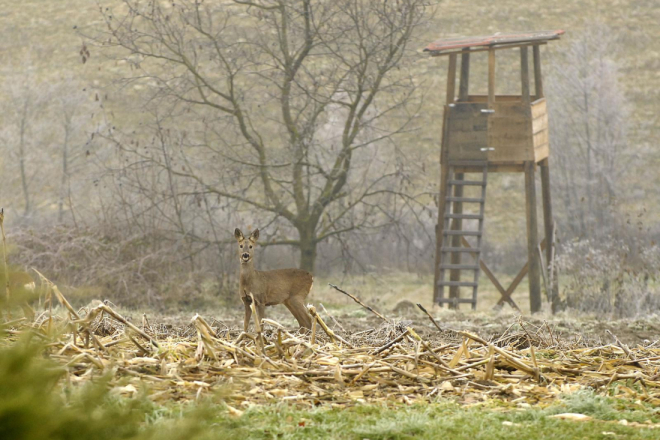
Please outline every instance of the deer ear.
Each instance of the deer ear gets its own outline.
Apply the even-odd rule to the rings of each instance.
[[[234,232],[234,235],[237,240],[240,241],[244,240],[244,236],[242,232],[239,228],[236,228]]]
[[[251,233],[249,240],[250,238],[250,241],[255,242],[258,240],[259,236],[259,231],[260,230],[256,229]]]

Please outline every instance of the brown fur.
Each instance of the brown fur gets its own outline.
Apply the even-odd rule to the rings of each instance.
[[[254,268],[253,255],[254,247],[259,236],[258,229],[252,232],[248,239],[244,238],[243,233],[237,228],[234,233],[238,243],[238,252],[240,264],[239,293],[245,307],[244,330],[247,331],[252,313],[250,305],[252,301],[250,293],[254,299],[257,316],[260,321],[265,317],[265,307],[280,304],[284,304],[297,320],[301,328],[311,329],[311,319],[305,307],[305,300],[311,290],[314,276],[305,270],[292,268],[267,271],[259,271]]]

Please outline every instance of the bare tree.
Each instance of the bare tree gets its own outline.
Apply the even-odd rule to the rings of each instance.
[[[0,150],[3,160],[0,164],[2,172],[3,205],[23,210],[23,218],[37,219],[39,212],[43,214],[53,213],[52,206],[58,206],[57,213],[58,220],[63,221],[65,204],[72,209],[72,176],[77,173],[81,180],[74,183],[79,189],[88,187],[87,183],[81,181],[89,177],[81,168],[87,165],[79,159],[84,156],[87,133],[92,131],[90,122],[90,101],[78,82],[70,78],[45,83],[36,80],[32,74],[34,66],[27,60],[25,73],[8,79],[3,85],[4,96],[8,98],[2,103],[3,125],[0,129]]]
[[[88,176],[86,172],[82,172],[81,168],[87,166],[80,161],[91,153],[85,148],[88,143],[88,132],[91,132],[90,115],[92,114],[91,101],[85,92],[83,85],[71,77],[67,77],[54,87],[53,95],[54,97],[50,111],[55,124],[59,123],[61,127],[61,133],[54,138],[59,139],[60,151],[61,173],[57,199],[58,213],[58,221],[63,222],[65,213],[67,207],[75,223],[72,188],[72,176],[77,175],[85,182],[84,186],[88,187]],[[98,93],[95,100],[99,100]]]
[[[300,267],[312,271],[317,254],[317,243],[375,221],[373,215],[383,208],[379,198],[393,196],[401,165],[380,150],[395,147],[391,137],[408,129],[413,116],[409,109],[416,91],[410,75],[401,69],[410,42],[424,15],[424,0],[371,1],[365,0],[314,1],[308,0],[254,0],[206,4],[198,1],[166,3],[125,0],[122,8],[102,10],[107,30],[93,37],[100,45],[118,48],[135,73],[128,79],[154,91],[148,96],[161,110],[168,106],[166,130],[175,130],[178,142],[165,145],[166,155],[138,147],[134,137],[115,135],[111,138],[122,150],[133,154],[133,165],[149,163],[163,169],[174,178],[188,181],[180,190],[194,197],[216,197],[237,202],[237,209],[248,205],[262,224],[283,219],[298,235],[292,239],[285,228],[270,235],[269,244],[293,245],[300,249]]]
[[[28,59],[25,63],[25,72],[20,77],[7,79],[2,85],[3,91],[6,98],[2,111],[4,123],[0,130],[0,138],[3,150],[2,173],[3,177],[2,185],[6,188],[5,194],[14,194],[16,197],[7,197],[6,202],[9,206],[13,205],[22,207],[24,219],[30,217],[34,210],[37,202],[34,192],[34,186],[41,181],[42,175],[39,171],[44,162],[38,153],[45,139],[44,133],[47,125],[42,119],[45,113],[44,104],[48,102],[51,90],[48,86],[35,80],[33,73],[33,65]]]
[[[606,215],[614,206],[623,181],[622,177],[630,161],[630,156],[626,156],[629,121],[629,111],[624,93],[619,83],[616,59],[616,44],[613,31],[603,24],[594,24],[573,36],[572,42],[565,53],[565,58],[558,61],[549,85],[554,99],[550,104],[554,147],[560,178],[553,181],[563,201],[566,218],[564,223],[568,225],[573,235],[589,237],[602,232],[613,224],[604,221],[612,216]]]

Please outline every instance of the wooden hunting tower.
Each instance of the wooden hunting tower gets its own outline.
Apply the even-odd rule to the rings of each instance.
[[[510,296],[527,273],[529,281],[531,312],[541,310],[541,274],[546,284],[546,292],[551,292],[554,310],[557,297],[557,285],[552,270],[554,235],[550,192],[548,119],[541,72],[540,47],[560,37],[563,30],[506,34],[496,34],[492,36],[443,39],[430,44],[424,49],[433,56],[449,56],[449,64],[441,149],[441,173],[434,290],[434,302],[456,308],[460,303],[470,303],[476,309],[478,280],[481,269],[501,293],[500,306],[506,302],[515,308],[519,308]],[[507,290],[503,287],[480,258],[482,241],[487,176],[488,172],[519,172],[525,174],[528,261]],[[495,91],[496,73],[496,52],[507,49],[520,51],[521,95],[497,95]],[[476,52],[488,52],[488,95],[474,95],[469,93],[470,71],[470,55]],[[538,238],[535,177],[536,167],[540,167],[541,175],[545,239],[540,243]],[[533,55],[534,94],[530,92],[529,47]],[[460,297],[460,287],[469,287],[472,292],[471,297]],[[457,59],[460,54],[460,81],[456,97]],[[462,279],[460,274],[465,271],[470,272],[470,279]],[[478,178],[465,179],[467,173],[479,174]],[[444,287],[449,287],[449,297],[444,296]],[[463,261],[469,253],[473,260]],[[467,237],[477,241],[470,244]],[[477,208],[470,210],[463,210],[471,206]]]

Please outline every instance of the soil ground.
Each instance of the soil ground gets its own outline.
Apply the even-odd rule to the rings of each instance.
[[[521,332],[550,334],[558,340],[591,347],[616,343],[613,334],[623,343],[632,346],[640,345],[645,346],[656,343],[660,340],[660,316],[655,315],[643,318],[620,320],[569,315],[530,317],[511,312],[489,313],[466,311],[451,311],[444,309],[429,310],[444,331],[438,331],[425,314],[416,308],[409,307],[399,313],[380,311],[394,322],[413,326],[418,333],[430,341],[441,342],[454,342],[460,338],[454,331],[468,331],[488,340],[495,340]],[[387,329],[388,324],[356,304],[352,309],[347,307],[338,308],[329,306],[325,311],[319,310],[320,314],[331,329],[341,334],[374,333]],[[199,313],[216,329],[238,335],[243,328],[243,307],[239,306],[221,310],[207,310]],[[190,312],[181,313],[146,315],[151,326],[160,325],[176,335],[194,337],[195,333],[190,321],[194,313]],[[282,305],[267,308],[266,315],[291,329],[298,328],[295,320]],[[142,313],[127,310],[124,315],[136,323],[142,322]]]

